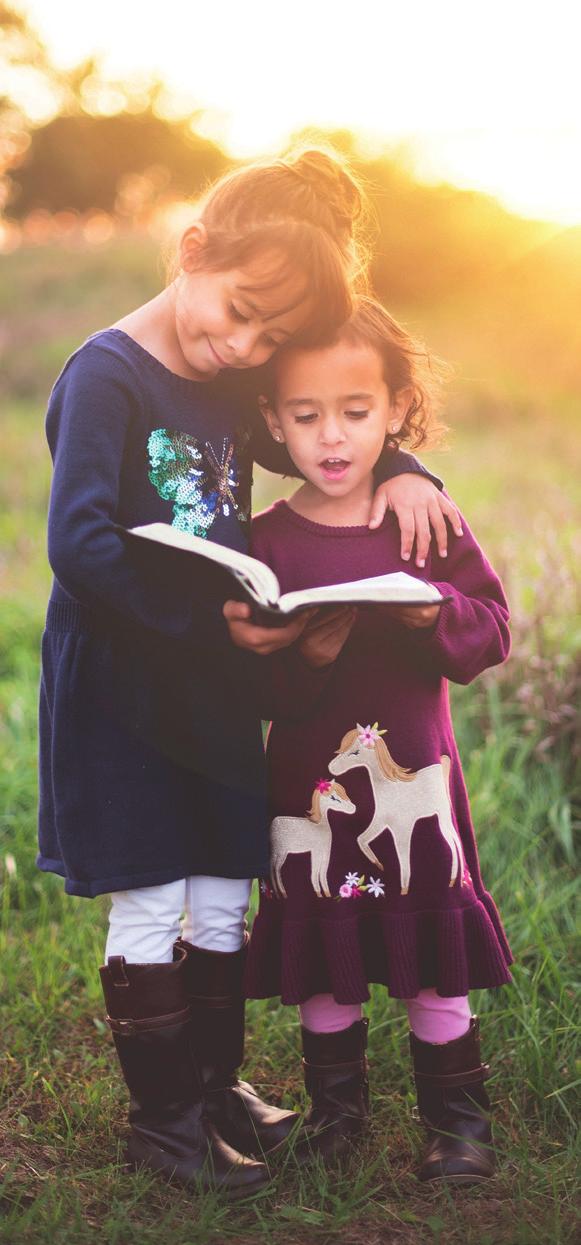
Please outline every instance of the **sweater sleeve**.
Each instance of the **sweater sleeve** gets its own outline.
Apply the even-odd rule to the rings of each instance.
[[[446,559],[433,555],[430,579],[443,595],[452,598],[441,606],[436,626],[429,630],[408,630],[409,637],[439,675],[461,684],[468,684],[486,669],[505,661],[510,652],[509,610],[501,582],[476,541],[466,522],[462,517],[463,537],[452,542]]]
[[[271,436],[263,419],[259,417],[252,420],[252,431],[250,450],[254,461],[260,466],[274,473],[295,478],[304,478],[293,462],[285,445],[276,443]],[[374,471],[376,486],[401,474],[409,473],[425,475],[439,489],[443,488],[442,480],[424,467],[414,455],[400,450],[396,451],[385,449],[382,453]]]
[[[124,618],[167,635],[185,637],[192,626],[214,612],[218,624],[221,611],[197,599],[189,577],[174,558],[157,558],[154,551],[137,550],[119,520],[122,465],[130,445],[130,428],[143,416],[140,380],[125,363],[97,344],[89,343],[72,358],[54,387],[47,415],[47,435],[54,463],[48,522],[48,556],[54,575],[65,591],[86,606],[98,610],[115,611]]]
[[[439,490],[443,490],[443,482],[438,476],[431,472],[411,453],[400,450],[395,451],[385,448],[376,464],[374,471],[374,479],[377,486],[399,475],[408,473],[423,475],[433,483]]]

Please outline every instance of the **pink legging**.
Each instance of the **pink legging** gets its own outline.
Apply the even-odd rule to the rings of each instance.
[[[440,997],[434,988],[422,989],[415,998],[404,1000],[407,1008],[410,1028],[421,1041],[442,1044],[462,1036],[469,1028],[471,1013],[467,996],[451,997]],[[302,1025],[310,1031],[318,1033],[328,1033],[345,1029],[361,1018],[361,1004],[345,1005],[336,1003],[331,994],[317,994],[298,1007]]]

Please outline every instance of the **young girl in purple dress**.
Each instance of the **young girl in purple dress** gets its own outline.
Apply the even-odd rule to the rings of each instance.
[[[390,995],[406,1001],[419,1110],[430,1134],[419,1177],[467,1182],[490,1176],[494,1162],[477,1018],[470,1015],[468,989],[499,986],[509,981],[510,952],[495,905],[482,881],[466,792],[449,710],[448,680],[466,684],[509,653],[508,610],[501,583],[465,524],[463,539],[454,543],[445,559],[432,549],[424,570],[412,567],[411,574],[434,582],[445,599],[444,605],[375,607],[315,618],[303,639],[303,651],[317,665],[336,659],[314,711],[301,720],[274,720],[268,742],[271,818],[271,880],[263,883],[245,976],[249,997],[281,996],[283,1002],[300,1004],[306,1085],[313,1101],[297,1156],[318,1152],[326,1158],[345,1149],[367,1120],[366,1023],[360,1012],[371,982],[386,984]],[[284,592],[402,570],[397,525],[390,513],[377,530],[369,530],[374,468],[386,444],[423,444],[434,417],[434,406],[425,354],[376,302],[365,299],[331,345],[313,350],[289,347],[276,357],[272,394],[263,407],[273,439],[283,442],[306,480],[289,501],[279,501],[252,522],[252,552],[274,569]]]

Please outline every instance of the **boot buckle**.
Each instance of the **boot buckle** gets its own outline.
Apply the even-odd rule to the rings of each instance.
[[[136,1031],[135,1025],[132,1020],[119,1020],[117,1023],[117,1031],[123,1035],[134,1035]]]
[[[133,1019],[118,1019],[107,1016],[106,1020],[112,1032],[120,1036],[134,1036],[137,1031],[137,1027]]]

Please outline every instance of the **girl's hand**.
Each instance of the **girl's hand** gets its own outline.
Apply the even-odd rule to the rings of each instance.
[[[401,624],[412,629],[430,628],[435,626],[439,618],[440,604],[421,606],[386,606],[385,610],[388,615]]]
[[[401,532],[401,558],[409,561],[414,540],[416,541],[416,564],[419,568],[424,566],[431,539],[430,524],[433,529],[440,557],[446,557],[448,535],[445,521],[448,517],[456,537],[463,534],[458,510],[452,501],[436,488],[432,481],[417,473],[404,473],[381,484],[375,492],[369,523],[370,530],[379,527],[387,509],[394,511],[398,520]]]
[[[306,628],[299,643],[300,652],[311,667],[323,667],[335,661],[347,639],[357,615],[357,608],[345,606],[331,611],[324,611],[320,617],[315,617]]]
[[[224,604],[223,613],[227,621],[231,639],[239,647],[248,649],[261,655],[268,655],[295,642],[303,632],[316,610],[303,611],[294,620],[283,627],[262,627],[249,622],[251,611],[250,605],[244,602],[230,600]]]

